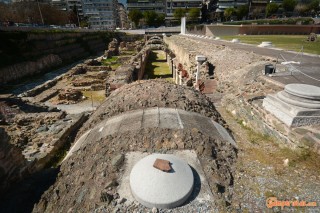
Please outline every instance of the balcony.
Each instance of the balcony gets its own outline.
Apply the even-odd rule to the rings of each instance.
[[[252,0],[252,3],[261,4],[267,4],[268,2],[268,0]]]
[[[163,3],[128,3],[127,6],[130,7],[141,7],[145,6],[150,7],[165,7],[165,4]]]

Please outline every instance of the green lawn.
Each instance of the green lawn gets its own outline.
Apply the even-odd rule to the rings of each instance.
[[[146,74],[147,74],[149,79],[160,78],[170,79],[172,78],[172,74],[166,61],[165,53],[162,51],[151,51],[150,53],[146,67]]]
[[[107,66],[111,66],[112,70],[114,70],[120,66],[121,64],[117,62],[119,57],[120,56],[112,56],[111,58],[105,59],[104,59],[101,61],[103,65]]]
[[[318,38],[316,42],[308,42],[307,39],[307,35],[241,35],[239,36],[222,36],[221,38],[225,40],[231,40],[234,38],[238,38],[241,42],[246,43],[258,45],[259,44],[263,41],[269,41],[273,43],[273,44],[276,48],[280,48],[286,50],[300,51],[303,45],[303,51],[307,53],[317,54],[320,55],[320,38]]]

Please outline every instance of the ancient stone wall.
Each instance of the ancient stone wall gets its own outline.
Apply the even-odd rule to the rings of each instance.
[[[28,174],[27,164],[28,166],[28,164],[26,160],[22,154],[20,149],[17,147],[9,143],[10,139],[10,138],[7,134],[3,128],[0,128],[0,194],[7,188],[11,182],[14,182],[22,178],[20,177]]]
[[[111,33],[68,33],[60,32],[62,33],[45,32],[41,33],[21,32],[1,32],[0,36],[1,38],[1,42],[5,44],[0,53],[0,83],[4,83],[20,79],[23,77],[32,75],[47,71],[60,65],[76,61],[76,60],[96,54],[106,49],[106,43],[113,37],[118,35]]]

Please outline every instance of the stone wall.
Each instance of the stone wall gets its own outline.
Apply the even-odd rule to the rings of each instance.
[[[3,128],[0,128],[0,195],[10,184],[11,183],[20,180],[22,176],[23,176],[29,173],[29,172],[27,168],[28,163],[22,154],[20,149],[13,145],[9,143],[10,139],[10,138]]]
[[[175,58],[173,58],[172,63],[169,68],[173,70],[173,77],[177,84],[183,84],[189,86],[193,86],[193,83],[195,83],[195,75],[197,71],[197,63],[196,59],[195,59],[197,55],[201,55],[201,52],[197,51],[192,47],[188,46],[188,43],[182,45],[179,43],[177,43],[169,37],[165,37],[164,40],[165,42],[173,53]],[[210,78],[209,73],[209,66],[210,62],[206,61],[200,67],[200,73],[199,80],[203,81]],[[197,82],[200,83],[202,82]]]
[[[62,32],[58,33],[50,32],[35,33],[29,32],[0,32],[1,43],[5,44],[0,53],[0,84],[20,79],[23,77],[32,75],[47,71],[57,66],[75,61],[102,52],[106,49],[106,45],[110,38],[118,35],[108,32],[82,33],[78,32]]]

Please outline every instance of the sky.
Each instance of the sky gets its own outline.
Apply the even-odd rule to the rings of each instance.
[[[126,8],[126,4],[127,0],[118,0],[119,3],[122,3]],[[0,1],[1,1],[2,0],[0,0]]]

